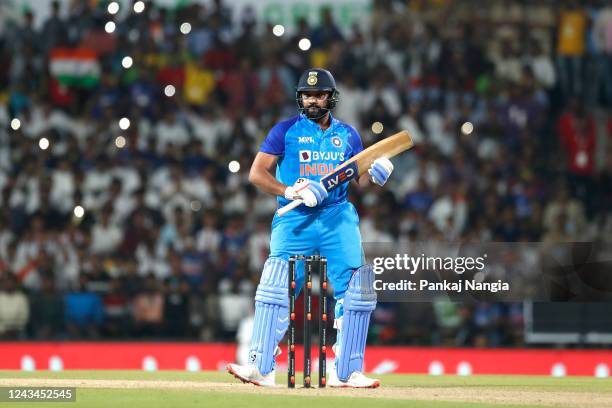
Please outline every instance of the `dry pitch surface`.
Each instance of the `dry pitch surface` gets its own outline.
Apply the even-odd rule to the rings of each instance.
[[[228,374],[219,372],[188,373],[184,372],[96,371],[34,372],[0,371],[0,386],[77,387],[77,402],[51,405],[74,407],[106,407],[111,406],[135,408],[148,407],[212,407],[241,406],[253,408],[296,407],[330,406],[334,404],[350,404],[351,408],[364,407],[474,407],[478,408],[523,407],[587,407],[591,408],[612,407],[612,382],[604,379],[570,377],[558,378],[523,376],[474,376],[468,377],[446,376],[437,377],[413,375],[381,375],[382,387],[373,390],[331,389],[287,389],[285,385],[286,376],[279,374],[277,378],[278,387],[273,389],[257,387],[239,382]],[[41,407],[40,403],[31,404],[19,403],[19,407],[30,406]]]

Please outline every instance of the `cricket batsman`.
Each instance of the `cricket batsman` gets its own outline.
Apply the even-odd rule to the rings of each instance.
[[[380,386],[380,381],[366,377],[363,373],[364,352],[370,316],[376,305],[376,293],[372,287],[373,273],[371,265],[365,265],[359,228],[359,219],[355,208],[347,199],[348,182],[328,192],[319,180],[342,163],[363,150],[360,136],[354,128],[334,118],[331,112],[340,99],[332,73],[324,69],[314,68],[304,72],[299,79],[296,95],[299,115],[275,125],[264,140],[250,170],[249,180],[262,191],[277,196],[281,207],[297,199],[303,200],[303,205],[281,217],[277,215],[273,218],[269,258],[265,262],[255,298],[256,309],[248,365],[229,364],[226,369],[241,381],[261,386],[275,386],[275,358],[280,352],[278,345],[288,329],[288,258],[293,255],[312,255],[317,253],[328,258],[328,278],[334,289],[334,297],[336,301],[334,327],[337,331],[337,338],[333,348],[336,362],[330,371],[327,385],[331,387],[373,388]],[[393,164],[386,158],[378,158],[357,181],[362,186],[370,181],[383,186],[393,170]],[[297,289],[302,287],[304,277],[303,268],[297,268]]]

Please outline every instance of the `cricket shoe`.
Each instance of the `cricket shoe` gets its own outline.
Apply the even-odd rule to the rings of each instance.
[[[327,381],[327,386],[334,388],[376,388],[380,386],[380,382],[378,379],[374,379],[366,377],[363,373],[355,371],[350,376],[347,381],[341,381],[337,376],[335,366],[330,372],[329,377]]]
[[[275,369],[266,375],[261,374],[256,366],[252,364],[242,365],[231,363],[226,366],[228,372],[244,383],[250,383],[257,386],[270,387],[275,387]]]

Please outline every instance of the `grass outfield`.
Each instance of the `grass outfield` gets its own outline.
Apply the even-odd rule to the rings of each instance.
[[[37,371],[33,372],[11,371],[0,371],[0,386],[64,386],[77,387],[77,403],[18,403],[19,407],[65,406],[70,407],[122,407],[135,408],[168,407],[219,407],[286,408],[290,407],[316,408],[315,403],[327,408],[333,404],[350,404],[350,408],[371,407],[375,408],[394,407],[437,408],[462,407],[489,408],[532,407],[558,406],[563,407],[612,407],[612,381],[585,377],[556,378],[528,376],[473,376],[467,377],[449,376],[401,375],[397,374],[378,376],[382,381],[382,388],[371,390],[332,389],[288,389],[284,386],[268,389],[240,383],[228,374],[220,372],[205,372],[197,373],[165,371],[152,372],[132,371],[67,371],[59,372]],[[286,375],[278,374],[277,384],[286,384]],[[17,406],[12,404],[0,403],[0,406]]]

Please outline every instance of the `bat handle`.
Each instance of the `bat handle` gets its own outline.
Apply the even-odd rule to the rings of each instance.
[[[290,203],[282,207],[277,210],[277,214],[279,217],[282,216],[293,209],[303,204],[303,200],[299,199],[295,200],[294,200]]]

